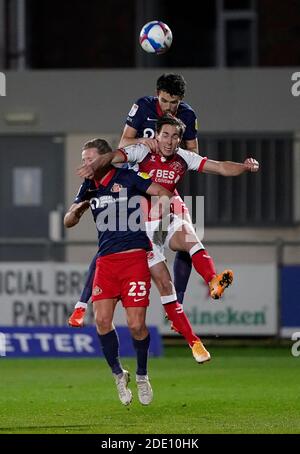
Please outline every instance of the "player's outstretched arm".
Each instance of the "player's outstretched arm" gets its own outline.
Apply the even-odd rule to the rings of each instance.
[[[202,170],[204,173],[215,174],[225,176],[238,176],[248,171],[253,172],[257,172],[259,169],[259,162],[252,158],[247,158],[244,163],[240,163],[228,161],[219,161],[207,160],[204,165]]]
[[[72,204],[71,206],[67,212],[64,217],[64,225],[66,228],[70,228],[74,226],[78,223],[84,212],[88,210],[89,206],[89,201],[82,201],[84,202],[76,203]]]

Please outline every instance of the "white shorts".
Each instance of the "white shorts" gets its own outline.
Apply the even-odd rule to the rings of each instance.
[[[164,231],[159,230],[160,222],[159,220],[151,221],[145,223],[146,227],[146,232],[148,236],[152,243],[153,249],[148,255],[148,264],[150,268],[159,263],[166,260],[164,253],[165,246],[170,249],[169,244],[170,241],[175,232],[179,230],[183,225],[187,225],[192,234],[197,237],[196,233],[191,223],[174,214],[168,215],[169,221],[166,230]],[[200,244],[202,243],[198,240]]]

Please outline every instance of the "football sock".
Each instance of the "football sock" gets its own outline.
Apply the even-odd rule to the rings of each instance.
[[[192,261],[190,256],[188,252],[178,251],[176,254],[173,267],[174,279],[174,283],[177,295],[177,299],[179,303],[183,303],[184,296],[192,269]]]
[[[212,278],[216,275],[216,271],[215,266],[213,259],[209,256],[208,252],[204,249],[198,250],[194,250],[198,246],[194,246],[190,251],[190,253],[192,260],[193,265],[195,269],[203,278],[207,284],[211,281]]]
[[[92,294],[92,289],[94,277],[96,267],[97,253],[92,260],[90,265],[88,271],[83,291],[82,292],[79,301],[87,304]]]
[[[168,318],[173,324],[175,329],[186,339],[190,346],[192,346],[194,342],[200,340],[194,333],[191,325],[185,313],[184,313],[182,305],[176,301],[163,305],[163,306],[167,314]]]
[[[132,339],[134,348],[136,352],[137,360],[137,369],[136,374],[139,375],[147,375],[147,368],[148,354],[150,342],[150,334],[148,334],[146,338],[142,340],[137,340],[133,338]]]
[[[116,330],[113,330],[105,335],[101,335],[98,333],[104,356],[111,369],[114,374],[120,374],[123,370],[120,363],[119,352],[119,341],[118,336]]]

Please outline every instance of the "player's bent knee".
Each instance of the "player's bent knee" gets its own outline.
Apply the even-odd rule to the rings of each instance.
[[[147,329],[145,324],[143,321],[142,323],[138,321],[133,321],[130,323],[128,323],[128,326],[132,336],[133,337],[139,339],[137,338],[143,337],[144,334]]]
[[[97,316],[95,316],[95,321],[98,331],[103,332],[110,332],[112,329],[112,321],[111,317],[104,316],[97,314]]]

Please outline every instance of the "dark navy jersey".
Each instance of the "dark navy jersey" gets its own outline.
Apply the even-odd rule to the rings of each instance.
[[[85,180],[81,187],[73,203],[79,203],[85,200],[89,200],[94,219],[98,232],[98,241],[99,247],[98,256],[102,256],[137,248],[147,250],[151,250],[151,243],[146,233],[141,213],[141,194],[146,192],[152,183],[151,179],[147,174],[137,173],[132,170],[114,169],[110,170],[100,184],[92,180]]]
[[[155,134],[157,120],[162,114],[157,97],[147,96],[137,100],[136,102],[132,107],[127,117],[126,124],[137,130],[136,138],[144,137],[147,138],[153,138]],[[185,124],[186,128],[183,136],[183,140],[194,140],[197,136],[197,119],[194,111],[186,102],[180,101],[176,115],[177,119],[178,118]]]

